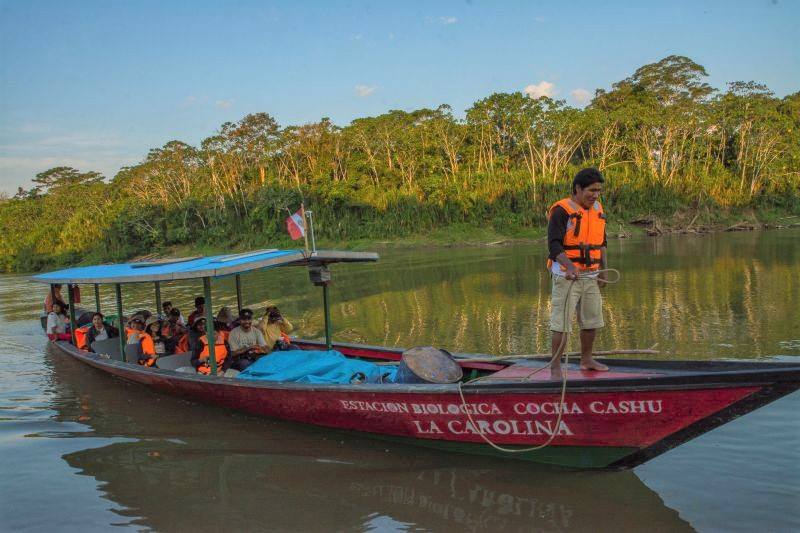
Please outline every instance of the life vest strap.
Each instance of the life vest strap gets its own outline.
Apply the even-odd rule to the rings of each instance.
[[[602,263],[600,259],[595,259],[591,257],[591,251],[601,250],[604,247],[601,245],[564,245],[564,250],[580,250],[581,254],[577,257],[570,257],[569,259],[574,262],[589,266]]]

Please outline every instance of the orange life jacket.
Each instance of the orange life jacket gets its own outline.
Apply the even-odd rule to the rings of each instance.
[[[189,337],[188,333],[186,333],[180,337],[176,346],[176,353],[185,353],[189,351]]]
[[[137,342],[141,344],[143,356],[156,356],[154,342],[151,336],[143,331],[132,329],[128,330],[126,327],[126,332],[130,331],[128,337],[127,344],[133,344]],[[138,364],[146,366],[153,366],[156,361],[156,357],[148,357],[146,358],[140,358]]]
[[[75,335],[76,345],[78,349],[88,351],[87,336],[88,330],[92,326],[88,325],[75,329]]]
[[[605,237],[605,226],[606,220],[601,203],[597,200],[590,209],[586,210],[570,198],[565,198],[553,204],[548,211],[548,221],[554,208],[558,206],[563,208],[568,216],[567,230],[564,236],[563,243],[566,255],[573,263],[578,270],[585,271],[599,270],[601,260],[601,251]],[[548,269],[552,268],[552,260],[548,259]],[[567,269],[561,266],[562,271]]]
[[[218,370],[225,360],[228,354],[228,351],[224,340],[220,334],[222,332],[215,332],[215,357]],[[207,361],[210,353],[207,336],[204,335],[198,339],[201,342],[203,347],[200,353],[200,359],[206,358],[206,361],[202,363],[197,369],[197,373],[210,374],[210,366]]]

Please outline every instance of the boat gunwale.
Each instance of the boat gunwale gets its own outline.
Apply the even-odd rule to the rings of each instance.
[[[155,367],[146,367],[112,359],[99,354],[79,350],[67,341],[58,341],[53,343],[65,353],[94,367],[110,373],[112,368],[142,376],[156,375],[174,382],[189,382],[242,388],[293,390],[311,392],[383,393],[387,394],[408,393],[425,393],[458,394],[459,384],[313,384],[290,382],[244,380],[183,373]],[[724,388],[731,386],[761,386],[777,384],[794,384],[795,389],[800,388],[800,366],[792,363],[770,363],[780,368],[681,374],[676,374],[595,380],[575,380],[567,382],[567,393],[596,392],[686,390]],[[522,394],[557,393],[563,384],[560,380],[528,382],[499,380],[495,383],[484,381],[462,384],[461,389],[465,395],[482,394]],[[132,381],[141,382],[130,377]]]

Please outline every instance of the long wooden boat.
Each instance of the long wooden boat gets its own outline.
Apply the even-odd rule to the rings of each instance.
[[[551,379],[544,360],[481,362],[469,361],[475,354],[454,354],[468,377],[456,384],[319,384],[254,381],[176,372],[165,357],[161,368],[147,368],[104,353],[84,352],[65,340],[54,343],[62,353],[106,373],[149,387],[156,391],[257,415],[348,431],[452,451],[493,455],[577,468],[631,468],[720,425],[800,389],[800,364],[763,362],[604,360],[612,371],[600,373],[568,368],[566,388],[562,391],[562,380]],[[332,342],[327,293],[328,267],[331,263],[377,260],[377,255],[353,252],[266,251],[149,265],[132,264],[74,268],[33,277],[43,283],[114,283],[155,282],[203,277],[206,289],[206,308],[211,311],[210,279],[235,274],[240,288],[240,273],[279,266],[304,266],[310,268],[312,281],[323,287],[326,323],[326,342],[294,340],[301,349],[332,348],[349,357],[375,361],[399,361],[403,350]]]

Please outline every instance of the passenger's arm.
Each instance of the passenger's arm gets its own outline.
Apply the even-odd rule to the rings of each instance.
[[[256,344],[255,348],[262,353],[268,353],[271,349],[271,347],[267,346],[267,342],[264,335],[261,330],[257,330],[257,335]]]
[[[201,360],[200,358],[200,354],[202,350],[202,343],[198,341],[195,346],[192,353],[191,361],[191,365],[196,369],[202,365],[207,359]]]

